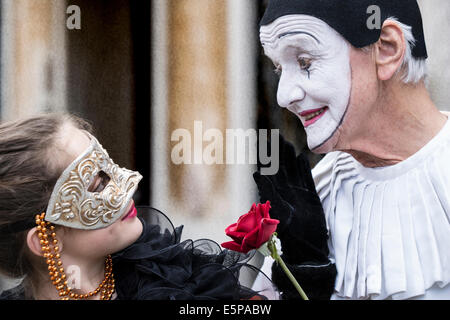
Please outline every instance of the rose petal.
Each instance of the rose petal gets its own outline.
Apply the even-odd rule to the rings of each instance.
[[[256,215],[259,223],[257,224],[261,223],[260,222],[264,217],[264,209],[262,205],[260,204],[258,204],[256,208]]]
[[[261,227],[258,236],[257,244],[260,246],[269,240],[272,235],[276,230],[279,223],[281,223],[277,220],[273,219],[263,219],[261,222]]]
[[[233,233],[237,232],[237,223],[236,223],[234,224],[233,224],[229,226],[225,229],[225,232],[226,234]]]
[[[255,228],[259,225],[259,221],[256,216],[256,211],[250,211],[250,212],[244,215],[239,219],[237,223],[237,227],[236,231],[243,232],[249,232]]]
[[[267,201],[266,204],[262,205],[263,209],[263,218],[270,219],[270,215],[269,212],[271,208],[270,201]]]
[[[225,231],[226,233],[231,231],[232,232],[236,231],[237,223],[235,223],[231,225],[226,228]]]
[[[257,249],[261,246],[258,246],[258,236],[259,230],[260,229],[256,228],[255,229],[248,233],[244,238],[242,242],[242,248],[244,252],[247,252],[254,249]]]
[[[233,241],[229,241],[231,242],[226,242],[221,244],[222,247],[226,249],[228,249],[234,251],[246,253],[248,252],[243,252],[242,249],[241,245]]]
[[[234,241],[238,243],[242,243],[242,241],[246,235],[248,233],[242,232],[236,232],[230,231],[225,234],[230,237],[234,240]]]
[[[246,234],[246,232],[241,232],[237,231],[237,223],[235,223],[226,228],[225,231],[226,235],[230,237],[236,242],[240,244],[245,236]]]

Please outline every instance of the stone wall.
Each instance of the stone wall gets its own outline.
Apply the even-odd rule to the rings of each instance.
[[[441,110],[450,110],[450,45],[450,1],[446,0],[419,0],[419,4],[421,8],[424,24],[425,36],[427,44],[429,57],[428,62],[429,77],[428,78],[428,84],[433,100]]]

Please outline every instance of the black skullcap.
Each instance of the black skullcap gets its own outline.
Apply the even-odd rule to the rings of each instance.
[[[313,16],[324,21],[339,33],[355,47],[360,48],[373,44],[379,40],[381,33],[381,29],[368,29],[367,22],[373,13],[367,13],[369,7],[376,4],[381,10],[381,26],[387,18],[394,17],[404,24],[412,27],[412,32],[416,41],[414,48],[412,50],[412,55],[417,58],[428,58],[420,9],[416,0],[270,0],[267,9],[261,21],[261,25],[267,25],[279,18],[286,15],[301,14]]]

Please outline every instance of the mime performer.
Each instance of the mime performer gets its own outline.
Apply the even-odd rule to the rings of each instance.
[[[270,0],[261,24],[260,39],[266,55],[271,59],[280,78],[277,97],[279,105],[297,115],[305,129],[309,148],[315,153],[327,155],[311,172],[303,154],[297,157],[291,144],[282,140],[281,151],[281,170],[274,176],[254,175],[262,201],[272,201],[271,217],[283,220],[279,231],[285,258],[305,291],[318,299],[450,299],[450,191],[450,123],[446,114],[439,111],[433,102],[425,85],[427,52],[420,10],[416,0]],[[268,258],[263,269],[269,273],[286,299],[299,297],[276,266]],[[373,14],[379,13],[379,28],[374,27]]]

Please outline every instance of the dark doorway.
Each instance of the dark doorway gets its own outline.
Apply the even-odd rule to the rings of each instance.
[[[140,184],[139,191],[140,198],[135,200],[139,204],[146,205],[150,204],[151,180],[151,172],[150,168],[151,156],[151,150],[150,146],[152,129],[151,124],[151,51],[151,0],[141,1],[134,0],[130,2],[131,10],[131,25],[133,49],[133,65],[135,81],[135,143],[136,147],[135,158],[135,164],[137,169],[144,177]]]
[[[73,0],[69,4],[79,6],[81,11],[81,30],[68,30],[67,43],[68,60],[67,64],[68,98],[69,111],[90,121],[93,125],[95,134],[117,164],[126,168],[139,171],[144,177],[135,196],[136,205],[150,204],[150,88],[151,2],[134,0]]]

